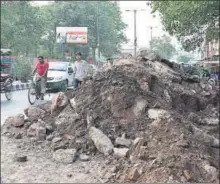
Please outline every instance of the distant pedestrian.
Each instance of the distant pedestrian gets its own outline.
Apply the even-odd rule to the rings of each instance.
[[[110,58],[107,59],[108,66],[110,66],[110,68],[113,64],[113,60]]]
[[[93,64],[93,62],[92,58],[88,56],[87,59],[87,63],[89,64]]]
[[[74,89],[77,89],[87,75],[87,71],[88,65],[86,61],[82,60],[82,55],[79,51],[76,55],[76,60],[74,64]]]

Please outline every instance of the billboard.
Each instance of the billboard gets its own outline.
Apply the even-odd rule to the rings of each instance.
[[[83,44],[87,44],[88,38],[88,28],[86,27],[56,27],[56,42],[59,43],[72,43],[72,44],[76,43]]]

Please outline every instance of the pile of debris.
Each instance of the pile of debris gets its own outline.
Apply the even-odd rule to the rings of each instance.
[[[163,60],[157,61],[142,52],[138,60],[126,59],[117,61],[113,66],[106,71],[99,73],[92,79],[86,79],[80,89],[63,93],[58,93],[53,100],[37,106],[32,106],[24,111],[27,118],[22,115],[8,118],[2,128],[2,133],[10,137],[21,138],[29,137],[34,141],[46,142],[52,151],[54,160],[64,163],[72,163],[78,158],[83,161],[87,161],[93,156],[103,154],[111,160],[111,164],[116,166],[111,171],[103,174],[109,181],[130,182],[216,182],[219,178],[218,172],[219,168],[219,138],[218,103],[219,92],[209,84],[203,81],[199,82],[182,77],[175,69],[174,65],[169,65],[169,61]]]

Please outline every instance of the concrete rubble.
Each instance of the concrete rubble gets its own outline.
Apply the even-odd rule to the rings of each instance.
[[[33,138],[41,144],[50,149],[53,154],[53,159],[60,164],[72,164],[76,161],[90,161],[100,156],[104,156],[103,163],[108,161],[106,173],[102,173],[106,182],[141,182],[145,183],[164,182],[209,182],[218,180],[219,162],[219,90],[206,81],[181,73],[177,65],[166,60],[161,59],[142,49],[136,59],[125,59],[116,61],[114,65],[103,72],[96,74],[94,78],[85,80],[80,89],[56,94],[52,101],[36,106],[29,107],[25,112],[27,119],[20,115],[8,118],[2,128],[2,134],[14,138],[19,134],[18,138]]]

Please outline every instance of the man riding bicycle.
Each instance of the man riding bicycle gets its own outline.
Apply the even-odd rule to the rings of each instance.
[[[36,72],[36,81],[40,80],[41,95],[40,93],[41,100],[44,100],[44,96],[46,92],[46,88],[47,74],[49,66],[48,62],[45,61],[43,57],[44,56],[38,56],[38,62],[35,68],[32,73],[33,76]]]

